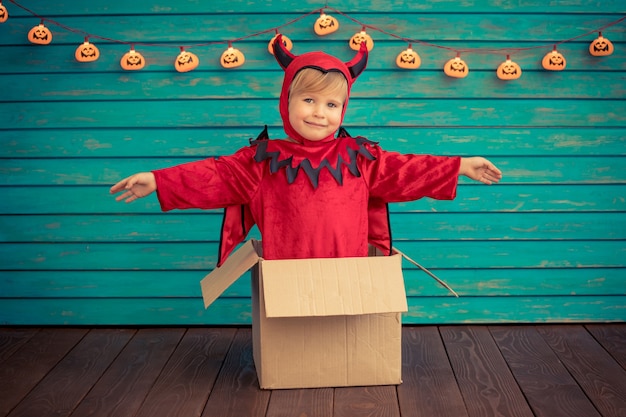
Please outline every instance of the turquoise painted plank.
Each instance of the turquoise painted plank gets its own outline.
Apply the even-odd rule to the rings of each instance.
[[[3,298],[123,298],[198,297],[200,293],[200,281],[208,271],[179,270],[171,271],[26,271],[0,271],[0,286]],[[444,280],[461,296],[569,296],[592,295],[626,295],[625,268],[619,268],[503,269],[480,268],[476,269],[430,269],[439,277]],[[448,291],[423,272],[405,263],[404,276],[407,295],[411,297],[439,296],[444,297],[449,295]],[[251,297],[249,274],[245,274],[223,293],[222,298],[232,298]]]
[[[626,100],[612,101],[608,110],[605,100],[571,100],[565,99],[543,100],[488,99],[468,101],[464,99],[408,99],[400,101],[391,99],[376,99],[373,107],[371,99],[351,99],[345,118],[345,125],[376,125],[434,127],[550,127],[623,127],[626,123]],[[0,125],[13,129],[35,129],[80,128],[84,129],[109,128],[175,128],[227,126],[248,129],[253,126],[255,131],[262,125],[279,126],[281,122],[275,99],[248,99],[244,109],[240,100],[169,100],[166,107],[160,101],[141,101],[129,100],[114,102],[58,102],[53,105],[43,102],[21,103],[17,106],[12,103],[0,103]],[[458,81],[450,79],[450,88]]]
[[[33,216],[0,216],[0,242],[88,242],[127,241],[131,242],[148,241],[218,241],[220,237],[221,226],[223,215],[221,211],[216,210],[205,214],[177,214],[181,212],[164,215],[129,215],[125,216],[109,215],[84,215],[62,216],[55,215]]]
[[[249,144],[249,139],[257,136],[262,131],[263,125],[256,128],[242,128],[238,127],[203,129],[164,129],[152,130],[140,128],[136,129],[99,129],[79,130],[71,129],[49,130],[5,130],[0,138],[0,157],[5,158],[30,157],[73,157],[77,156],[116,157],[194,156],[200,158],[232,153]],[[275,128],[269,135],[283,138],[284,132],[280,136]],[[618,133],[613,139],[608,139],[609,143],[615,141],[620,142]]]
[[[457,239],[470,240],[495,239],[500,240],[594,240],[601,239],[610,240],[615,239],[626,240],[626,216],[622,213],[542,213],[490,213],[488,217],[483,213],[434,213],[419,215],[412,213],[392,213],[390,217],[394,239],[399,246],[403,240],[453,240]]]
[[[439,201],[428,199],[405,203],[394,203],[390,205],[391,212],[408,212],[419,213],[440,212],[487,213],[504,211],[509,212],[532,213],[567,212],[626,212],[626,184],[561,185],[556,184],[544,185],[531,184],[517,185],[500,184],[490,187],[479,185],[459,184],[456,200],[449,201]],[[108,191],[109,185],[103,186],[56,186],[0,187],[0,192],[3,197],[0,201],[0,214],[26,215],[31,214],[137,214],[141,213],[158,214],[160,209],[157,199],[151,196],[129,204],[115,202]],[[218,211],[185,210],[185,213],[213,213]]]
[[[461,296],[490,296],[497,297],[532,296],[572,296],[595,295],[626,295],[626,268],[570,268],[548,269],[543,268],[529,269],[524,268],[510,269],[493,269],[482,268],[478,269],[429,269],[449,285]],[[423,272],[417,269],[408,269],[405,262],[404,274],[407,297],[450,296],[449,291]]]
[[[70,159],[15,159],[5,160],[0,168],[0,185],[60,185],[80,185],[113,184],[136,172],[163,168],[197,160],[197,158],[156,159],[105,159],[74,158]],[[623,157],[537,157],[533,158],[517,157],[489,157],[503,172],[502,183],[513,184],[559,184],[591,184],[626,183],[626,165]],[[464,177],[460,177],[460,183],[475,183]]]
[[[242,73],[235,81],[230,74],[214,71],[194,72],[193,77],[172,77],[167,81],[161,76],[138,79],[115,73],[105,76],[101,74],[80,73],[69,77],[65,74],[43,74],[7,76],[7,87],[2,99],[13,102],[46,101],[78,101],[93,100],[118,101],[125,98],[134,99],[141,97],[151,100],[190,99],[239,99],[254,98],[261,99],[272,98],[277,99],[282,81],[282,74],[276,71]],[[626,80],[620,72],[578,72],[550,75],[549,88],[545,85],[547,75],[543,72],[530,72],[519,82],[507,83],[498,79],[495,74],[496,63],[493,71],[476,72],[471,82],[460,83],[455,92],[456,98],[532,98],[621,99],[626,96]],[[448,96],[449,92],[440,72],[403,72],[396,70],[367,71],[358,79],[358,86],[350,98],[435,98]],[[585,88],[571,89],[572,84],[581,85]],[[476,83],[480,83],[484,88],[476,89]]]
[[[626,203],[625,194],[620,185],[611,185],[593,184],[593,186],[579,185],[561,185],[555,184],[545,185],[527,184],[508,187],[504,184],[488,187],[477,185],[466,185],[460,184],[456,200],[450,201],[438,201],[430,199],[422,199],[414,202],[402,203],[394,203],[393,206],[399,206],[394,210],[419,212],[434,211],[446,211],[450,212],[463,211],[467,212],[484,211],[490,211],[486,206],[491,205],[499,211],[525,212],[578,211],[613,211],[624,212],[623,208]]]
[[[0,191],[3,197],[0,201],[0,214],[71,214],[90,213],[94,214],[103,213],[150,213],[154,214],[160,212],[160,207],[157,199],[153,196],[146,197],[132,204],[117,203],[109,193],[109,188],[112,184],[93,187],[88,186],[84,187],[57,186],[47,187],[0,187]]]
[[[4,299],[0,310],[0,324],[5,325],[246,325],[251,324],[251,305],[248,299],[219,299],[205,311],[201,298],[158,298],[154,299],[32,299],[27,302],[17,299]],[[580,296],[576,297],[509,297],[503,298],[481,297],[431,297],[409,298],[409,312],[403,315],[403,324],[499,323],[560,322],[601,322],[626,320],[626,296]]]
[[[390,217],[393,231],[393,237],[397,244],[406,240],[483,240],[487,239],[510,240],[626,240],[626,216],[622,213],[591,212],[553,213],[491,213],[487,216],[483,213],[402,213],[392,212]],[[219,241],[223,215],[220,211],[204,214],[187,214],[177,211],[166,215],[94,215],[90,214],[66,216],[52,215],[26,216],[22,215],[0,216],[0,242],[122,242],[140,242]]]
[[[249,299],[217,299],[210,310],[205,310],[201,298],[121,299],[96,299],[29,299],[25,300],[3,299],[0,308],[0,325],[23,325],[37,323],[41,325],[163,325],[192,325],[251,324],[251,304]]]
[[[68,0],[60,0],[53,3],[43,2],[37,5],[36,11],[40,14],[48,16],[64,16],[92,14],[97,15],[116,15],[122,12],[128,14],[143,14],[218,13],[265,12],[274,13],[303,13],[321,8],[326,3],[318,0],[264,0],[252,2],[248,0],[213,0],[209,2],[201,2],[189,0],[169,1],[137,0],[123,5],[105,0],[91,0],[87,2],[76,3]],[[339,2],[326,2],[331,6],[345,13],[354,11],[361,12],[392,12],[405,13],[412,12],[429,13],[438,12],[483,13],[488,12],[507,13],[532,12],[541,14],[570,13],[587,13],[598,9],[604,13],[626,13],[626,6],[619,0],[586,0],[550,3],[550,8],[546,9],[545,2],[534,0],[468,0],[461,2],[454,0],[434,0],[427,2],[392,2],[384,0],[343,0]],[[10,4],[5,0],[5,4],[10,10],[12,16],[29,16],[28,13]]]
[[[575,296],[573,297],[552,297],[548,298],[538,297],[509,297],[487,298],[480,297],[442,298],[409,298],[409,312],[403,315],[403,323],[407,324],[446,323],[510,323],[533,322],[538,323],[561,322],[626,321],[626,297],[622,296],[592,297]]]
[[[413,43],[413,48],[421,56],[422,64],[418,70],[399,70],[395,63],[397,55],[407,47],[407,43],[396,40],[378,40],[370,56],[365,74],[381,70],[386,71],[395,70],[398,77],[410,82],[419,81],[426,77],[443,76],[443,67],[446,61],[455,56],[455,50],[460,49],[468,51],[462,55],[471,70],[470,78],[461,81],[466,82],[484,70],[493,76],[487,85],[512,89],[517,85],[525,85],[529,79],[536,79],[532,72],[547,73],[545,82],[571,76],[576,71],[596,73],[626,70],[626,40],[619,42],[613,37],[615,50],[612,55],[604,57],[593,57],[588,52],[589,43],[594,39],[590,34],[587,39],[562,44],[558,49],[567,59],[567,70],[560,74],[546,72],[541,66],[541,58],[554,47],[552,42],[528,42],[510,41],[498,46],[507,50],[488,53],[484,51],[493,48],[493,42],[483,41],[436,41],[441,48],[425,47]],[[246,57],[245,66],[228,70],[221,67],[218,60],[224,49],[223,45],[190,49],[200,58],[197,70],[182,74],[175,71],[173,62],[179,51],[178,46],[156,47],[141,50],[148,65],[139,72],[130,73],[121,69],[119,60],[129,49],[128,45],[104,44],[92,40],[102,52],[98,61],[90,63],[78,63],[74,57],[74,51],[83,38],[79,38],[73,43],[63,45],[54,43],[43,47],[23,44],[12,46],[0,46],[0,56],[14,56],[20,58],[6,61],[0,69],[0,74],[91,74],[98,78],[104,73],[111,73],[120,79],[135,80],[151,80],[155,78],[168,82],[186,83],[199,78],[209,78],[213,72],[232,77],[229,82],[237,85],[243,77],[263,71],[279,71],[275,59],[268,53],[265,41],[256,41],[240,47]],[[311,38],[292,51],[297,54],[312,51],[321,50],[347,61],[354,55],[344,38],[335,40]],[[495,69],[505,58],[507,53],[512,54],[512,59],[520,65],[524,72],[519,80],[508,82],[495,79]]]
[[[447,155],[552,156],[585,155],[607,156],[626,155],[626,128],[568,128],[558,127],[536,128],[434,128],[346,126],[350,134],[369,138],[379,143],[383,149],[405,153],[415,153]],[[100,129],[80,130],[70,129],[48,130],[4,130],[0,139],[0,158],[116,157],[173,157],[186,156],[200,158],[234,153],[240,148],[248,145],[249,139],[257,136],[262,129],[249,127],[243,128],[232,127],[204,129],[164,129],[152,130],[139,128],[127,129]],[[284,138],[283,129],[273,128],[269,133],[272,138]]]
[[[160,298],[192,298],[201,296],[200,281],[209,271],[192,271],[188,270],[168,271],[119,271],[85,270],[83,271],[0,271],[0,286],[3,298]],[[233,284],[222,294],[222,298],[249,298],[251,294],[250,274],[245,274]],[[597,288],[596,293],[602,293]]]
[[[97,270],[101,269],[116,270],[210,270],[215,267],[217,256],[217,244],[212,242],[187,242],[179,243],[169,242],[129,243],[125,242],[95,243],[0,243],[0,264],[4,270]],[[420,259],[427,268],[436,268],[599,268],[626,267],[626,244],[622,241],[460,241],[433,241],[427,242],[413,241],[397,242],[396,247],[414,259]]]
[[[404,12],[400,13],[349,13],[350,19],[343,16],[336,16],[339,22],[339,30],[326,38],[333,40],[342,39],[347,44],[348,39],[366,25],[375,42],[382,39],[397,41],[403,38],[437,44],[441,41],[459,40],[470,41],[496,39],[500,41],[539,41],[548,44],[574,38],[599,29],[619,19],[619,14],[551,14],[548,20],[544,14],[529,14],[519,13],[504,15],[500,13],[470,13],[413,14]],[[112,19],[98,15],[84,16],[64,16],[59,18],[63,25],[99,37],[104,37],[131,44],[150,43],[187,45],[219,43],[224,50],[228,40],[251,36],[237,44],[248,45],[254,42],[268,43],[278,28],[295,42],[305,41],[318,38],[312,30],[319,13],[312,14],[293,23],[293,20],[304,14],[286,13],[268,13],[235,13],[225,16],[221,14],[131,15],[123,13]],[[27,32],[40,21],[34,18],[9,19],[3,26],[4,33],[0,40],[2,45],[27,44]],[[84,36],[49,24],[55,44],[82,42]],[[603,33],[610,39],[612,35],[616,41],[625,41],[623,27],[608,27]],[[387,35],[383,31],[395,34],[398,38]],[[494,49],[503,47],[499,44],[490,46]],[[144,49],[151,49],[148,44]],[[595,38],[590,36],[589,41]]]

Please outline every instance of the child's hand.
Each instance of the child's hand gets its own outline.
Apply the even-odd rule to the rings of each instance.
[[[157,189],[155,178],[153,172],[143,172],[135,174],[120,181],[110,188],[110,193],[113,194],[124,191],[123,194],[117,196],[115,201],[120,201],[125,199],[126,204],[135,200],[149,195]]]
[[[488,160],[482,157],[472,157],[468,158],[462,158],[459,173],[460,175],[464,175],[471,179],[481,182],[488,185],[499,182],[502,177],[502,172],[492,163]]]

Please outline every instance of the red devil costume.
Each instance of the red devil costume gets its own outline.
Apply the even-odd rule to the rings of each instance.
[[[218,265],[222,263],[234,248],[244,240],[251,227],[256,223],[262,235],[263,257],[267,259],[367,256],[368,242],[389,253],[391,249],[391,234],[389,225],[387,203],[415,200],[424,197],[439,199],[454,199],[456,192],[460,158],[405,154],[384,151],[377,144],[362,137],[352,137],[341,128],[337,137],[330,136],[318,142],[310,141],[299,135],[289,123],[288,102],[290,85],[298,71],[304,68],[313,68],[324,72],[339,71],[347,79],[348,91],[341,119],[346,111],[351,85],[366,66],[367,50],[364,45],[348,64],[322,52],[313,52],[295,56],[285,49],[279,35],[274,45],[276,59],[285,71],[279,106],[285,131],[292,140],[269,140],[266,130],[255,140],[232,155],[213,158],[155,171],[158,196],[162,210],[193,208],[209,209],[225,208]]]

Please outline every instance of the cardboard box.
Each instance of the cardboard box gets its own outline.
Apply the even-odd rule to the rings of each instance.
[[[253,356],[260,386],[264,389],[386,385],[401,384],[401,313],[408,310],[401,266],[401,255],[381,256],[375,251],[368,257],[285,260],[263,260],[260,241],[250,240],[230,256],[224,264],[210,273],[201,282],[202,292],[206,308],[236,280],[248,270],[252,268],[253,338]]]

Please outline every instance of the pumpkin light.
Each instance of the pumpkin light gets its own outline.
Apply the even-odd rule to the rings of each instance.
[[[199,64],[199,58],[194,54],[190,52],[186,51],[181,47],[181,51],[174,62],[174,66],[177,72],[187,72],[192,70],[196,68]]]
[[[139,70],[145,67],[145,58],[131,46],[131,48],[128,52],[124,54],[120,61],[121,67],[125,70]]]
[[[282,40],[283,44],[287,50],[291,51],[293,47],[293,43],[292,42],[289,38],[284,35],[282,35]],[[277,32],[275,36],[269,41],[268,46],[268,50],[270,54],[274,55],[274,42],[279,33]]]
[[[322,36],[327,35],[336,31],[339,29],[339,23],[336,18],[329,15],[327,15],[322,12],[319,17],[316,21],[314,27],[314,31],[317,35]]]
[[[601,32],[599,32],[599,36],[595,40],[590,43],[589,48],[589,53],[593,56],[605,56],[610,55],[614,52],[614,47],[611,41],[603,37]]]
[[[444,73],[449,76],[455,78],[463,78],[467,76],[469,72],[469,69],[466,63],[461,59],[458,54],[456,57],[449,60],[445,63],[444,68]]]
[[[91,62],[95,61],[99,58],[100,54],[99,50],[95,45],[90,43],[86,37],[85,42],[79,45],[75,51],[75,59],[79,62]]]
[[[349,43],[350,48],[359,52],[361,43],[365,43],[366,46],[369,52],[374,48],[374,42],[370,35],[366,33],[365,28],[361,31],[356,33],[350,38]]]
[[[52,33],[42,22],[40,24],[34,27],[29,31],[28,36],[28,40],[32,43],[36,44],[45,45],[50,44],[52,40]]]
[[[514,80],[520,78],[522,73],[521,67],[516,63],[510,60],[510,56],[507,55],[506,60],[497,67],[496,73],[498,78],[502,80]]]
[[[0,23],[3,23],[7,21],[9,16],[8,11],[5,6],[4,7],[0,1]]]
[[[566,65],[566,61],[563,55],[557,51],[555,46],[553,50],[549,52],[543,57],[542,62],[542,67],[547,70],[554,71],[561,71],[565,69]]]
[[[235,48],[229,43],[228,47],[222,54],[220,60],[220,64],[225,68],[234,68],[243,65],[245,61],[245,57],[243,53],[239,50]]]
[[[409,47],[398,54],[396,58],[396,64],[399,68],[408,69],[417,69],[421,64],[421,59],[417,52],[412,49],[412,45],[409,43]]]

